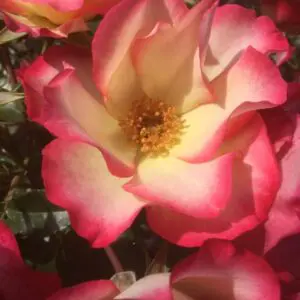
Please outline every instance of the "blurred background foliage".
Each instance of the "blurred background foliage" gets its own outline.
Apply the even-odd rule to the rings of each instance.
[[[41,173],[41,152],[43,147],[54,138],[43,128],[27,119],[25,110],[22,87],[16,78],[14,70],[31,62],[53,44],[73,43],[88,46],[93,33],[102,18],[98,17],[88,22],[91,32],[87,34],[72,34],[68,40],[54,40],[50,38],[32,38],[24,34],[15,34],[6,29],[0,18],[0,211],[1,217],[12,229],[16,235],[23,257],[28,264],[39,270],[59,272],[64,285],[72,285],[80,282],[98,278],[109,278],[115,273],[104,249],[92,249],[85,240],[76,235],[70,226],[68,216],[66,212],[48,202],[45,195]],[[179,259],[194,251],[194,249],[185,249],[168,244],[150,231],[146,224],[144,215],[142,213],[134,223],[131,229],[124,233],[119,240],[112,245],[125,270],[132,270],[136,272],[137,277],[167,269],[174,265]],[[287,34],[288,39],[296,48],[293,58],[281,67],[282,74],[286,80],[292,81],[295,73],[300,72],[300,37],[296,34]],[[224,0],[220,4],[235,3],[254,9],[260,14],[259,0],[255,1],[238,0],[234,1]],[[198,1],[192,0],[186,0],[188,6],[192,6]]]

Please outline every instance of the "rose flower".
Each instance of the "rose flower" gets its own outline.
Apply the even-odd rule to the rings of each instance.
[[[120,0],[35,0],[1,0],[0,9],[4,14],[4,20],[8,28],[13,31],[20,32],[26,32],[30,33],[34,36],[40,36],[38,35],[57,37],[55,38],[66,37],[69,33],[88,30],[88,28],[85,23],[86,20],[98,14],[103,14],[110,8]]]
[[[280,173],[264,123],[256,111],[280,105],[286,100],[286,85],[276,65],[267,55],[273,53],[277,65],[285,60],[289,52],[288,42],[267,16],[256,18],[253,11],[237,5],[217,6],[217,1],[204,0],[189,11],[183,1],[125,0],[108,12],[98,28],[93,41],[93,64],[88,51],[69,47],[53,47],[30,66],[19,71],[19,76],[23,83],[28,116],[58,137],[44,149],[42,171],[47,195],[50,201],[66,209],[69,213],[72,225],[78,234],[88,239],[94,247],[103,247],[116,240],[131,224],[141,209],[145,208],[148,224],[155,232],[171,242],[188,247],[199,246],[208,238],[232,239],[256,226],[266,218],[280,184]]]

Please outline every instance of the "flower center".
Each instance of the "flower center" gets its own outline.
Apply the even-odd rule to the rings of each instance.
[[[167,155],[172,147],[180,142],[180,136],[184,128],[184,121],[176,113],[175,107],[169,105],[161,101],[145,98],[141,100],[133,102],[128,114],[125,118],[119,121],[119,124],[128,138],[130,140],[138,146],[141,152],[151,154],[155,156],[160,155]]]

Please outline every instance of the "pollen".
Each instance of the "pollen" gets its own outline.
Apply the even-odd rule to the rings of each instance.
[[[176,113],[176,108],[161,101],[145,98],[144,99],[133,102],[130,110],[125,118],[119,121],[119,124],[130,141],[136,145],[142,153],[154,156],[163,155],[167,155],[172,147],[180,142],[180,137],[185,127],[184,122]]]

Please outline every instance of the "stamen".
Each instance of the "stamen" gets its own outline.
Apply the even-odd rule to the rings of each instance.
[[[136,144],[142,153],[149,154],[154,156],[161,155],[167,155],[172,147],[180,142],[180,136],[185,128],[184,121],[176,113],[175,107],[169,105],[161,101],[146,98],[132,103],[132,106],[126,118],[119,121],[119,124],[125,133],[129,140]]]

